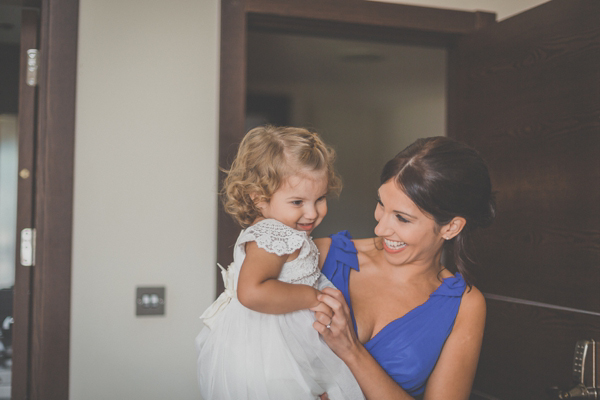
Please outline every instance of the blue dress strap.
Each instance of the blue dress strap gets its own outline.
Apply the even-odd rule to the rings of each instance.
[[[351,269],[359,271],[357,252],[349,232],[344,230],[330,236],[332,241],[325,261],[321,272],[341,291],[349,307],[352,311],[352,306],[349,293],[349,277]],[[356,323],[353,312],[350,312],[355,330],[357,329]]]

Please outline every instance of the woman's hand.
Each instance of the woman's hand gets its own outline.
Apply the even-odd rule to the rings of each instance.
[[[314,329],[318,331],[332,351],[342,359],[350,369],[367,399],[382,399],[407,400],[412,399],[382,368],[359,341],[355,332],[349,308],[342,293],[338,290],[326,287],[316,298],[322,303],[310,309],[315,311],[316,320],[313,324]],[[322,394],[320,400],[327,400],[326,394]]]
[[[328,345],[342,360],[347,361],[350,356],[361,346],[354,330],[349,308],[344,298],[342,293],[338,290],[330,288],[325,288],[317,298],[321,303],[317,306],[310,309],[315,312],[316,321],[313,324],[314,329],[318,331]]]

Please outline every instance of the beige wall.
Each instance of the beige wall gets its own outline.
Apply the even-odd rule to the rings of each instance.
[[[201,326],[198,316],[214,297],[215,260],[218,93],[219,0],[80,0],[73,247],[71,357],[71,400],[197,399],[194,338]],[[166,285],[166,317],[138,318],[134,315],[134,288],[141,285]],[[502,0],[472,1],[463,0],[437,1],[411,1],[410,3],[443,7],[498,11],[499,19],[540,3]]]
[[[214,297],[216,208],[219,0],[102,0],[80,0],[73,250],[72,311],[70,388],[72,400],[197,399],[194,338],[201,326],[198,316]],[[166,317],[135,317],[135,287],[141,285],[166,285]]]

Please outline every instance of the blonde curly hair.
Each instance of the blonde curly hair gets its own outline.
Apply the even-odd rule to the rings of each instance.
[[[286,179],[303,170],[318,171],[327,170],[328,184],[328,194],[338,195],[342,186],[341,180],[334,169],[335,151],[323,142],[319,135],[304,128],[290,127],[277,127],[268,125],[252,129],[245,136],[239,146],[237,154],[229,170],[224,170],[227,174],[220,193],[224,206],[225,211],[234,217],[237,222],[244,228],[251,225],[261,214],[256,205],[264,201],[269,202],[272,196],[282,185]]]

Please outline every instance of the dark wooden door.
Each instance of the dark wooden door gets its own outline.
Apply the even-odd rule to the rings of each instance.
[[[598,0],[554,0],[460,39],[449,54],[449,135],[472,144],[487,159],[497,195],[498,213],[494,225],[478,237],[475,244],[481,268],[477,285],[487,296],[488,313],[485,337],[474,390],[505,400],[549,398],[545,389],[556,385],[566,388],[571,385],[574,346],[578,339],[600,339],[600,4]]]

